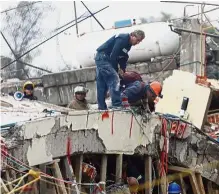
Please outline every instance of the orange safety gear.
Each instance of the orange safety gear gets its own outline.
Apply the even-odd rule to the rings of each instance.
[[[152,81],[154,82],[150,83],[150,87],[152,91],[153,91],[155,95],[162,98],[161,91],[162,93],[162,88],[161,83],[157,81]]]

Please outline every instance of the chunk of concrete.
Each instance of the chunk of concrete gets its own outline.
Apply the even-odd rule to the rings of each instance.
[[[195,82],[196,76],[191,73],[178,70],[174,70],[173,75],[169,77],[164,81],[163,88],[163,99],[160,99],[156,107],[156,111],[166,114],[167,113],[175,115],[180,117],[180,112],[183,99],[185,97],[189,98],[187,110],[188,116],[188,120],[192,123],[197,127],[201,129],[206,118],[206,113],[208,110],[210,104],[212,92],[210,88],[196,84]]]

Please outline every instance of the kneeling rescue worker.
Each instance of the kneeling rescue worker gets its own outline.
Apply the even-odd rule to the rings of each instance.
[[[30,100],[37,100],[37,98],[38,97],[34,96],[34,86],[33,82],[29,81],[28,81],[24,83],[23,88],[23,94],[24,94],[23,98],[26,98]]]
[[[141,81],[135,81],[127,86],[123,91],[121,95],[123,107],[128,107],[131,105],[133,106],[141,104],[143,103],[146,99],[150,109],[150,111],[154,111],[155,109],[154,105],[156,104],[158,97],[162,98],[163,97],[161,93],[162,91],[162,87],[160,83],[161,82],[156,81],[146,84],[145,82]]]
[[[97,96],[98,106],[98,110],[106,110],[107,106],[105,100],[105,96],[109,88],[112,104],[112,108],[121,107],[121,101],[120,82],[119,75],[122,77],[126,69],[128,58],[129,58],[128,53],[132,46],[139,44],[145,37],[144,32],[140,30],[136,30],[131,33],[121,34],[115,35],[109,39],[98,48],[97,49],[97,53],[95,57],[96,69]]]
[[[86,95],[88,91],[88,89],[87,89],[83,86],[76,86],[74,90],[74,98],[72,102],[70,102],[69,106],[68,104],[68,108],[74,109],[77,110],[88,110],[89,108],[89,107],[88,103],[86,99]]]

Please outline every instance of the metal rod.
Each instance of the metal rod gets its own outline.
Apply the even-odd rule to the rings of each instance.
[[[57,28],[54,30],[53,31],[53,32],[57,31],[66,26],[72,23],[73,22],[75,22],[75,20],[71,20],[71,21],[67,23],[62,26]],[[80,20],[83,14],[76,19],[78,20],[79,18]]]
[[[78,25],[77,18],[76,5],[76,1],[74,1],[74,10],[75,16],[76,30],[76,34],[78,38]]]
[[[40,70],[50,73],[53,73],[51,71],[38,67],[32,65],[22,61],[18,59],[17,61],[22,63],[26,65]],[[1,34],[3,38],[7,44],[13,54],[15,58],[16,60],[17,58],[17,57],[15,53],[9,43],[1,31]],[[27,76],[29,77],[28,74]]]
[[[6,43],[10,49],[15,58],[16,60],[17,58],[17,56],[14,51],[5,37],[2,32],[1,30],[1,34]],[[28,79],[29,77],[29,76],[27,72],[26,72],[24,68],[23,69],[23,70],[25,73],[27,77]],[[22,63],[22,61],[18,60],[18,62]],[[19,71],[18,69],[17,71]],[[17,68],[17,67],[16,66],[16,68]]]
[[[219,4],[215,4],[202,2],[195,2],[181,1],[161,1],[159,2],[170,3],[179,3],[192,4],[199,4],[206,5],[219,6]]]
[[[94,15],[88,8],[84,3],[82,0],[81,2],[88,11],[94,18],[97,22],[102,28],[104,31],[105,29],[101,23],[99,21]]]
[[[39,1],[31,3],[30,3],[26,5],[17,7],[11,8],[7,10],[2,11],[1,13],[4,13],[15,9],[20,8],[27,6],[29,6],[36,3],[42,2],[43,1]]]
[[[176,28],[173,30],[185,32],[192,33],[199,35],[201,35],[201,33],[197,31],[194,31],[180,28]],[[217,35],[206,33],[202,33],[202,34],[207,36],[212,37],[219,39],[219,35]],[[170,27],[172,26],[171,24]]]
[[[76,25],[74,24],[70,26],[57,33],[44,41],[35,46],[20,56],[16,58],[18,59],[14,60],[8,64],[2,67],[1,66],[1,70],[5,68],[18,60],[30,52],[46,42],[51,39],[63,32],[72,27]],[[94,15],[100,12],[109,7],[110,6],[107,6],[98,11],[94,13]],[[77,22],[79,23],[87,19],[88,18],[92,16],[89,16]]]
[[[211,9],[204,12],[203,13],[206,13],[217,10],[219,9],[219,7],[213,9]],[[187,17],[186,18],[188,18],[200,15],[201,13],[197,13],[199,14],[194,14]],[[183,19],[185,18],[176,18],[174,19],[170,19],[174,21],[174,20],[178,20]]]

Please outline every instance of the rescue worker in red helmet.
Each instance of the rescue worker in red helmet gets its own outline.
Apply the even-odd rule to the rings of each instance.
[[[150,111],[154,111],[155,109],[154,105],[157,103],[159,97],[161,98],[163,97],[161,93],[162,91],[162,86],[160,82],[156,81],[149,83],[148,84],[142,81],[136,81],[127,85],[121,95],[123,107],[135,106],[142,105],[142,99],[145,103],[145,100],[147,100],[150,110]]]

